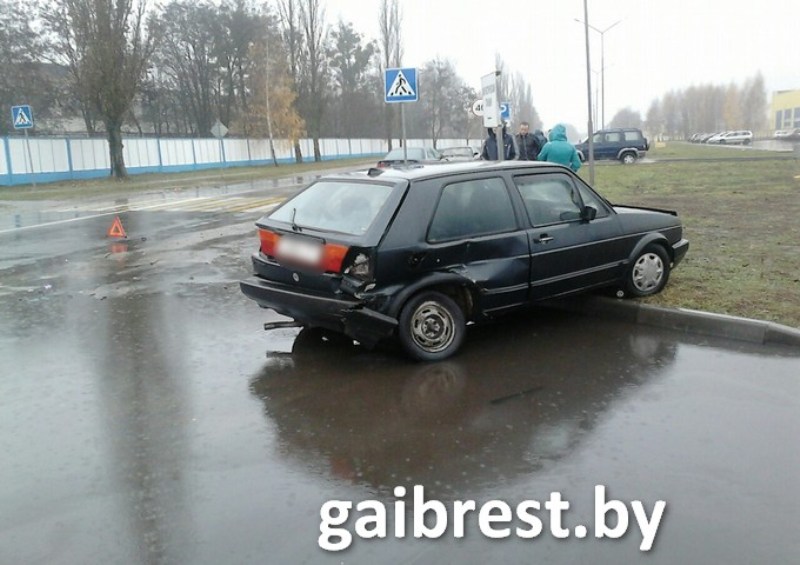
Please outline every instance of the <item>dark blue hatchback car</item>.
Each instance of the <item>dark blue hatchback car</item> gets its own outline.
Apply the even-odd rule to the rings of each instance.
[[[568,169],[548,162],[482,162],[380,169],[322,177],[257,222],[261,245],[252,259],[255,275],[240,283],[243,293],[264,308],[270,308],[302,325],[338,331],[366,345],[396,335],[409,355],[418,360],[439,360],[454,354],[462,344],[468,322],[480,322],[540,300],[606,286],[621,288],[630,296],[646,296],[659,292],[667,282],[671,269],[680,262],[689,248],[676,212],[612,205]]]

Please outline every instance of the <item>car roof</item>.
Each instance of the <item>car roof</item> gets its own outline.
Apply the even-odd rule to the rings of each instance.
[[[514,170],[537,169],[551,167],[566,169],[566,167],[550,162],[522,161],[514,160],[510,161],[475,161],[424,165],[420,164],[387,168],[378,168],[326,175],[322,178],[329,179],[339,179],[343,180],[356,178],[361,179],[368,177],[384,180],[420,180],[437,177],[476,172],[484,172]]]

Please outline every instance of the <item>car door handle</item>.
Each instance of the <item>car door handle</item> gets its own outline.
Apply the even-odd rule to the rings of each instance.
[[[541,243],[546,244],[555,239],[547,234],[543,234],[536,239],[534,239],[535,244],[536,243]]]

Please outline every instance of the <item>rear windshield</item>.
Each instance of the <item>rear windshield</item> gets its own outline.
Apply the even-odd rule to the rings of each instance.
[[[392,186],[366,183],[351,183],[338,181],[319,181],[299,194],[269,215],[270,219],[297,225],[302,228],[310,228],[322,231],[331,231],[351,235],[363,235],[369,228],[392,192]]]

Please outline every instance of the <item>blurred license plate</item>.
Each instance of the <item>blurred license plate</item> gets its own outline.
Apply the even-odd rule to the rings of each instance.
[[[311,264],[318,264],[321,260],[323,251],[320,243],[292,237],[288,236],[283,236],[279,241],[277,248],[277,255],[281,258]]]

